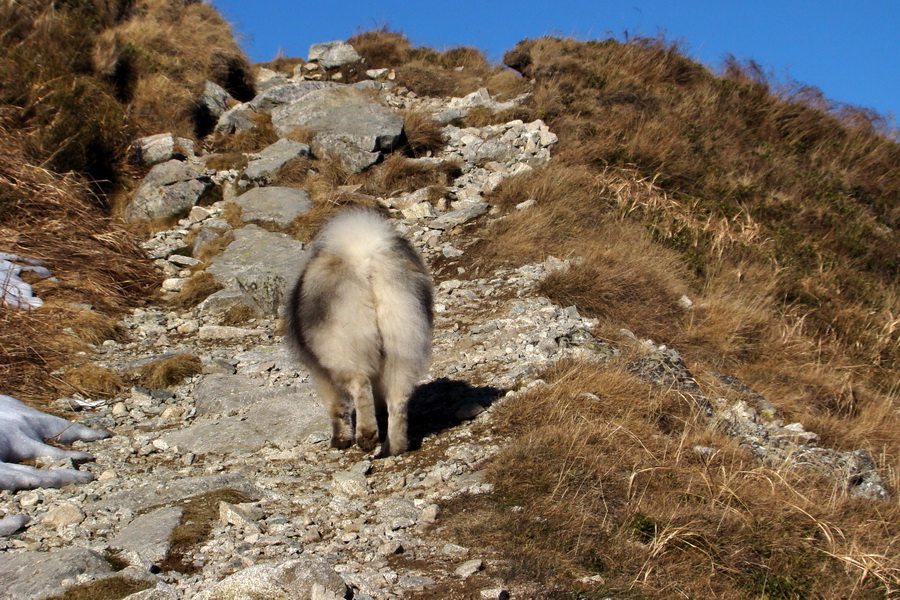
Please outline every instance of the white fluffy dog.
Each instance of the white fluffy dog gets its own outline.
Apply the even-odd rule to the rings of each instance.
[[[287,309],[287,335],[301,359],[311,371],[319,393],[328,406],[332,423],[332,447],[347,448],[355,441],[352,423],[354,409],[356,421],[355,440],[360,448],[369,452],[378,444],[380,424],[383,456],[400,454],[408,449],[408,403],[411,392],[428,367],[431,351],[433,290],[430,276],[422,259],[410,243],[396,232],[388,221],[372,210],[353,207],[328,221],[312,242],[300,277],[292,292]]]

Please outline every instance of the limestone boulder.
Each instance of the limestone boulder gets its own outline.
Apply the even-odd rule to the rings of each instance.
[[[276,107],[288,104],[298,99],[315,90],[330,87],[342,85],[336,82],[318,81],[302,81],[291,83],[282,83],[272,86],[260,93],[250,102],[250,106],[255,110],[260,111],[270,111]]]
[[[283,228],[289,227],[296,218],[310,211],[313,205],[307,192],[293,188],[283,187],[266,187],[252,189],[234,199],[233,203],[241,207],[241,218],[244,222],[268,224]]]
[[[361,58],[352,45],[342,41],[330,41],[332,42],[316,43],[311,45],[308,56],[309,62],[318,62],[319,65],[327,69],[335,68],[360,61]]]
[[[89,574],[97,578],[112,572],[111,566],[99,554],[84,548],[72,547],[52,552],[29,551],[13,553],[8,552],[0,553],[0,582],[2,582],[0,597],[27,600],[40,600],[62,595],[66,592],[61,582],[83,574]]]
[[[239,291],[246,305],[261,315],[276,315],[289,289],[298,276],[303,253],[303,244],[284,234],[272,233],[253,224],[234,231],[235,238],[221,254],[214,258],[207,270],[225,288]]]
[[[162,133],[136,139],[132,144],[132,149],[135,159],[141,164],[147,167],[171,160],[180,154],[185,157],[192,157],[194,153],[194,141],[184,138],[176,137],[169,133]]]
[[[221,114],[215,126],[215,132],[220,134],[227,135],[244,131],[252,130],[256,125],[257,111],[248,103],[243,103],[235,106]]]
[[[281,168],[291,160],[301,156],[309,156],[310,149],[309,145],[283,138],[264,149],[251,158],[244,172],[243,176],[251,181],[264,185],[271,183]]]
[[[349,86],[338,86],[316,90],[287,105],[276,108],[272,114],[273,124],[277,133],[286,137],[294,128],[303,127],[311,129],[317,133],[312,147],[315,153],[339,157],[352,172],[359,172],[379,159],[379,152],[391,150],[399,144],[403,131],[403,118],[395,111],[380,104],[371,95]]]
[[[124,214],[126,222],[132,223],[145,219],[176,216],[181,213],[185,213],[194,206],[211,184],[210,180],[191,165],[177,160],[169,160],[152,168],[136,191]]]
[[[206,80],[203,91],[197,100],[199,109],[205,113],[207,117],[214,121],[227,111],[229,101],[233,99],[227,91],[216,83]]]
[[[257,379],[237,375],[215,374],[207,377],[197,389],[198,414],[204,417],[185,428],[164,436],[166,444],[197,454],[217,454],[255,451],[267,445],[289,448],[307,440],[327,438],[330,426],[325,408],[321,406],[311,384],[307,383],[277,388],[266,387]]]

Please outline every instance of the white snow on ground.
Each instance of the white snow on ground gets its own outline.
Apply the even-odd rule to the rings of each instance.
[[[33,288],[18,276],[23,272],[32,272],[43,278],[53,278],[50,272],[39,260],[20,257],[14,254],[0,252],[0,296],[5,304],[25,309],[36,309],[43,305],[43,300],[33,295]]]
[[[45,470],[13,463],[44,457],[81,461],[92,460],[93,456],[85,452],[65,450],[46,444],[44,440],[67,444],[77,440],[90,441],[110,437],[110,432],[92,429],[37,410],[12,397],[0,394],[0,489],[12,490],[29,489],[39,487],[60,487],[73,483],[80,483],[92,480],[94,476],[89,472],[72,469]]]

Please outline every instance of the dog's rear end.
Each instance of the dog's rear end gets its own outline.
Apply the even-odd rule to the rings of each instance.
[[[287,334],[304,363],[310,368],[320,394],[328,405],[332,422],[332,446],[347,448],[353,443],[352,412],[356,413],[355,442],[364,450],[373,450],[379,439],[379,425],[383,442],[381,455],[397,455],[408,448],[407,429],[408,399],[415,385],[428,368],[432,328],[432,285],[424,262],[408,241],[397,234],[386,220],[372,210],[352,209],[340,214],[326,224],[310,246],[306,263],[290,298],[287,310]]]

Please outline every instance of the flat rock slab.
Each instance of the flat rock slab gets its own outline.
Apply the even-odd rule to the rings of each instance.
[[[303,244],[284,234],[272,233],[254,225],[249,225],[234,232],[235,239],[221,254],[214,258],[207,270],[225,289],[232,288],[241,291],[248,306],[260,314],[275,315],[282,305],[289,287],[298,277],[303,255]]]
[[[476,218],[487,212],[490,204],[484,203],[476,203],[468,207],[449,212],[439,217],[428,223],[428,227],[441,230],[450,229]]]
[[[160,481],[147,481],[139,487],[117,493],[97,502],[85,506],[85,512],[90,514],[99,511],[116,511],[124,509],[139,512],[155,507],[173,503],[198,495],[221,490],[235,490],[252,499],[261,497],[261,492],[246,479],[238,474],[221,474]]]
[[[252,181],[267,184],[272,182],[280,170],[290,161],[297,157],[310,155],[310,147],[306,144],[285,138],[282,138],[264,149],[251,159],[244,172],[244,177]]]
[[[164,560],[170,549],[170,537],[173,531],[181,522],[184,508],[176,506],[168,506],[137,517],[109,541],[110,547],[126,552],[126,559],[133,564],[140,564],[144,561],[154,564],[158,564]],[[128,560],[132,556],[138,560]]]
[[[343,580],[324,559],[304,557],[275,564],[267,564],[255,565],[233,574],[216,584],[210,589],[195,596],[195,600],[205,600],[302,599],[325,599],[346,597],[347,587]]]
[[[399,143],[403,129],[403,118],[395,111],[382,105],[366,93],[348,86],[339,86],[312,91],[291,104],[276,108],[272,114],[274,128],[280,136],[286,136],[296,127],[305,127],[316,131],[313,147],[317,154],[325,154],[339,157],[348,168],[358,172],[376,160],[380,151],[392,149]]]
[[[144,219],[174,216],[187,211],[193,207],[212,182],[189,164],[176,160],[169,160],[152,168],[136,191],[124,214],[125,221],[131,223]]]
[[[252,189],[231,201],[241,207],[241,219],[249,224],[253,222],[269,224],[283,228],[289,227],[296,218],[310,211],[313,206],[308,193],[302,190],[286,187],[265,187]]]
[[[274,388],[262,385],[261,380],[235,375],[216,374],[208,377],[198,388],[198,414],[214,414],[218,412],[239,412],[235,415],[210,419],[199,419],[190,426],[167,435],[162,439],[170,446],[178,446],[181,450],[202,454],[216,454],[254,451],[266,445],[288,448],[307,440],[325,438],[330,426],[325,408],[319,403],[311,384]]]
[[[99,554],[83,548],[74,547],[51,552],[28,551],[17,553],[0,553],[0,599],[37,600],[59,596],[65,593],[65,588],[60,584],[63,580],[73,578],[82,574],[89,574],[97,577],[111,573],[113,569]]]
[[[336,82],[318,81],[304,81],[293,83],[286,83],[270,87],[261,92],[249,103],[252,108],[259,111],[270,111],[275,108],[292,102],[315,90],[342,85],[344,85]]]

